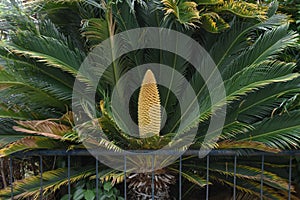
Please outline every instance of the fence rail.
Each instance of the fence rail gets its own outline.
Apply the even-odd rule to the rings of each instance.
[[[237,162],[240,157],[261,157],[261,171],[260,194],[260,198],[263,199],[263,190],[264,180],[263,175],[265,167],[265,158],[273,156],[281,157],[285,157],[289,159],[288,169],[288,200],[292,199],[291,198],[292,172],[292,160],[296,157],[300,157],[300,150],[296,150],[284,151],[277,153],[259,152],[255,151],[251,152],[247,152],[247,154],[241,154],[236,151],[230,150],[212,150],[207,154],[206,159],[206,192],[205,199],[208,200],[209,198],[209,184],[210,179],[209,170],[211,159],[213,157],[218,157],[222,156],[231,157],[234,165],[233,190],[233,195],[232,199],[236,200],[236,182]],[[91,156],[91,150],[82,149],[80,150],[72,150],[68,151],[62,150],[39,150],[35,151],[19,152],[12,155],[10,157],[9,163],[10,177],[11,199],[14,199],[13,166],[13,160],[16,158],[39,157],[40,188],[40,199],[43,199],[43,175],[44,171],[43,166],[43,157],[50,156],[63,156],[67,158],[68,180],[68,191],[69,199],[71,199],[71,182],[70,180],[71,158],[79,156]],[[99,152],[95,151],[92,155],[103,154],[114,155],[118,154],[119,155],[124,156],[124,163],[125,167],[124,172],[124,198],[127,199],[126,171],[126,156],[134,154],[142,154],[157,155],[157,152],[149,151],[127,151],[122,153],[122,154],[114,152],[108,151],[107,152],[103,151]],[[184,152],[183,152],[179,159],[179,178],[178,199],[182,199],[182,157],[187,156],[196,156],[203,155],[200,153],[208,153],[206,152],[200,152],[196,150],[189,150]],[[99,162],[95,157],[96,190],[98,194],[99,178],[99,170],[98,172]],[[167,155],[178,154],[178,151],[160,151],[159,154]],[[152,199],[154,200],[154,173],[152,173]],[[98,195],[96,195],[96,199],[98,199]]]

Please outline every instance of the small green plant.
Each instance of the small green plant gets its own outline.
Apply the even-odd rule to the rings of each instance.
[[[92,200],[96,199],[97,191],[96,184],[94,180],[85,179],[80,181],[79,181],[71,191],[71,199],[74,200]],[[111,182],[105,182],[103,183],[99,182],[98,193],[98,199],[101,200],[123,200],[124,198],[120,196],[120,192],[117,188],[113,186]],[[69,198],[69,194],[65,194],[60,200],[68,200]]]

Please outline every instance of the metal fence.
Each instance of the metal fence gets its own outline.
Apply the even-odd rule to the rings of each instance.
[[[296,157],[300,157],[300,150],[288,151],[284,151],[276,154],[264,152],[249,152],[245,155],[239,155],[236,151],[228,150],[211,150],[206,157],[206,192],[205,199],[208,200],[210,187],[209,185],[210,177],[209,173],[210,161],[212,157],[220,157],[220,156],[232,158],[234,168],[233,187],[233,194],[232,199],[236,199],[237,192],[236,191],[236,178],[237,162],[240,157],[257,157],[261,158],[261,173],[260,194],[260,198],[263,199],[263,188],[264,182],[263,175],[265,167],[265,158],[271,156],[275,156],[280,158],[284,157],[289,159],[288,169],[288,200],[292,199],[291,198],[292,172],[292,160]],[[68,151],[62,150],[38,150],[40,151],[19,152],[11,156],[9,161],[10,181],[11,199],[14,199],[13,167],[13,163],[14,157],[22,158],[31,157],[38,157],[39,159],[40,188],[40,199],[43,199],[43,175],[44,171],[43,166],[43,157],[54,156],[62,156],[66,157],[67,161],[68,177],[68,191],[69,199],[71,199],[71,191],[70,172],[72,159],[73,159],[79,156],[91,156],[90,152],[86,150],[72,150]],[[179,159],[179,164],[178,193],[179,191],[178,199],[182,199],[182,158],[185,156],[192,156],[190,155],[199,156],[199,151],[193,150],[187,150]],[[124,198],[127,199],[126,171],[126,154],[124,154],[124,163],[125,167],[124,171]],[[98,189],[99,183],[99,162],[95,157],[95,159],[96,188]],[[152,172],[152,199],[154,199],[154,172]],[[96,199],[98,199],[98,190],[96,190]]]

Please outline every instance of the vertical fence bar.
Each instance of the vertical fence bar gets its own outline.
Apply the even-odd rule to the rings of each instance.
[[[209,161],[210,163],[209,158],[210,158],[208,154],[207,156],[206,171],[206,200],[210,199],[209,198]]]
[[[127,164],[126,154],[125,156],[124,154],[124,199],[127,200],[127,185],[126,180],[127,182],[126,178]]]
[[[236,171],[237,159],[237,155],[235,155],[234,158],[234,182],[233,195],[233,199],[236,200]]]
[[[98,169],[99,171],[98,166],[99,168],[98,164],[99,164],[98,160],[98,156],[96,156],[96,161],[95,165],[96,169],[96,200],[100,199],[99,198],[99,172]]]
[[[10,177],[10,183],[11,195],[11,199],[13,200],[14,197],[13,192],[13,160],[12,156],[10,156],[9,163]]]
[[[152,155],[152,179],[151,183],[152,193],[152,200],[154,200],[154,177],[155,176],[154,172],[155,174],[154,169],[154,155]]]
[[[183,199],[182,198],[182,156],[180,156],[179,171],[179,200]]]
[[[290,156],[289,159],[289,177],[288,192],[288,200],[292,199],[291,198],[291,189],[292,175],[292,156]]]
[[[42,200],[43,198],[43,159],[41,155],[39,156],[40,160],[40,199]]]
[[[261,178],[260,193],[260,199],[263,200],[263,187],[264,173],[264,155],[262,155],[261,166]]]
[[[71,200],[71,190],[70,175],[70,155],[68,152],[67,159],[67,166],[68,170],[67,168],[68,172],[67,170],[68,178],[68,199]]]

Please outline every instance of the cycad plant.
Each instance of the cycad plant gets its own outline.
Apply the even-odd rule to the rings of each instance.
[[[149,134],[159,136],[160,132],[161,119],[160,100],[159,94],[156,82],[154,75],[151,70],[147,70],[140,89],[138,101],[138,121],[139,133],[141,138],[150,137]],[[129,186],[130,191],[128,195],[129,195],[129,199],[151,199],[152,191],[152,171],[147,173],[135,173],[129,176]],[[154,179],[156,180],[154,186],[155,195],[155,199],[170,199],[170,185],[175,184],[176,180],[174,175],[163,169],[155,170]],[[141,165],[144,163],[140,163]]]
[[[19,151],[33,149],[82,148],[80,133],[80,126],[75,127],[71,104],[73,84],[85,55],[106,39],[118,33],[135,28],[153,26],[173,29],[190,35],[209,52],[222,76],[227,97],[217,105],[212,105],[204,81],[199,73],[187,62],[178,56],[162,50],[144,49],[129,53],[114,61],[104,74],[97,88],[95,97],[100,106],[95,105],[98,117],[89,119],[91,123],[97,122],[108,140],[91,138],[89,142],[100,148],[117,152],[123,149],[130,150],[157,150],[170,143],[178,128],[177,123],[182,119],[179,102],[170,90],[155,83],[155,75],[148,71],[140,88],[133,96],[130,102],[130,113],[138,125],[141,137],[151,133],[150,137],[133,138],[115,119],[112,113],[111,101],[113,89],[122,76],[135,67],[147,63],[158,63],[170,66],[184,76],[195,92],[201,111],[192,123],[187,123],[182,130],[197,128],[198,132],[189,149],[198,149],[202,146],[208,127],[210,118],[218,112],[213,107],[227,106],[225,123],[218,141],[210,140],[204,144],[210,148],[236,150],[239,155],[251,151],[277,152],[287,149],[299,148],[299,109],[294,109],[289,112],[278,112],[281,104],[299,92],[299,73],[292,73],[297,64],[280,60],[279,56],[286,48],[297,46],[297,34],[288,30],[288,19],[285,15],[266,14],[267,10],[241,1],[210,1],[206,3],[179,1],[140,1],[124,2],[87,0],[83,1],[43,1],[43,8],[38,4],[39,13],[35,9],[30,13],[17,9],[18,15],[6,18],[10,25],[9,39],[1,42],[1,56],[4,63],[0,70],[0,81],[1,97],[0,117],[13,120],[8,132],[4,133],[3,147],[0,151],[1,158]],[[211,163],[209,170],[211,184],[234,187],[230,180],[236,175],[237,189],[241,197],[249,196],[251,200],[260,196],[260,167],[257,159],[248,164],[246,160],[239,160],[235,174],[231,165],[225,157]],[[172,196],[168,191],[175,182],[180,163],[177,162],[154,171],[154,191],[155,199],[168,199]],[[266,168],[264,172],[264,199],[286,199],[288,195],[287,177]],[[152,171],[133,173],[128,168],[127,179],[131,199],[149,199],[152,193],[151,182]],[[205,177],[206,165],[192,157],[184,157],[181,176],[202,189],[207,183]],[[39,193],[40,176],[25,178],[14,183],[14,192],[19,198],[32,196],[37,198]],[[45,182],[44,193],[55,191],[68,182],[67,169],[62,168],[44,172]],[[118,183],[124,181],[124,173],[101,165],[100,179]],[[71,183],[83,178],[95,178],[94,166],[71,168]],[[175,87],[177,95],[184,96],[186,88],[177,80],[173,80],[168,83]],[[70,22],[82,24],[81,32],[75,29],[65,29],[64,25]],[[61,9],[68,10],[64,21],[58,23],[57,17],[61,14]],[[10,188],[0,190],[0,197],[10,197]],[[86,86],[90,81],[80,76],[79,82]],[[166,113],[165,124],[161,127],[162,113]],[[210,33],[206,30],[213,32],[224,31],[218,34]],[[94,102],[84,102],[83,106],[88,105]],[[87,40],[78,39],[80,35]],[[192,56],[198,52],[190,52]],[[127,92],[132,89],[128,85]],[[215,135],[213,131],[207,134]],[[69,34],[68,38],[62,33]],[[238,9],[240,5],[245,9]],[[164,108],[162,112],[160,105]]]

